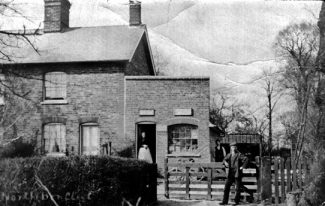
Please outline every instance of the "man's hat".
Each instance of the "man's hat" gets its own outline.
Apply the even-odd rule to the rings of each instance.
[[[236,142],[232,142],[231,141],[230,146],[237,146],[237,143]]]

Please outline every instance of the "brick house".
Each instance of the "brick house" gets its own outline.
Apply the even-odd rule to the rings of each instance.
[[[20,79],[24,89],[30,91],[27,98],[32,101],[33,108],[22,112],[22,118],[16,121],[18,136],[24,136],[34,132],[38,147],[43,155],[86,154],[120,154],[128,150],[132,151],[132,156],[136,157],[141,142],[140,134],[144,132],[154,160],[161,168],[165,156],[189,157],[206,162],[211,160],[209,137],[209,77],[160,77],[155,75],[155,69],[150,47],[146,26],[141,23],[141,3],[130,3],[130,25],[75,28],[69,28],[69,14],[70,4],[68,0],[45,0],[45,13],[44,28],[41,35],[35,36],[35,45],[38,49],[38,54],[30,47],[26,46],[12,52],[15,56],[14,62],[1,61],[3,73],[10,71],[27,78]]]

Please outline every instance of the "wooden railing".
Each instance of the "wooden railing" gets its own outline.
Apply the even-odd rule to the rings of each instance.
[[[309,175],[310,168],[307,159],[304,159],[297,164],[297,165],[292,163],[289,158],[285,159],[282,157],[273,157],[271,170],[272,174],[272,195],[276,204],[285,202],[286,194],[288,192],[294,191],[298,189],[302,189],[306,183],[306,181]]]
[[[173,198],[195,199],[222,200],[223,193],[226,177],[226,172],[224,166],[220,163],[190,163],[168,162],[167,157],[165,160],[164,176],[165,182],[165,196],[168,198],[172,197]],[[242,195],[244,199],[248,200],[248,198],[256,197],[256,193],[258,189],[257,171],[254,167],[250,169],[245,169],[243,172],[243,177],[244,176],[242,180],[245,187],[242,188]],[[233,187],[230,194],[230,198],[234,198],[234,189]]]

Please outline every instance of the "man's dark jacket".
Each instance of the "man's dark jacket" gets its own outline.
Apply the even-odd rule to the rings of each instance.
[[[246,168],[246,167],[248,163],[248,158],[244,155],[239,152],[238,152],[233,155],[235,155],[234,160],[235,161],[231,162],[232,157],[231,159],[232,154],[231,153],[227,154],[223,161],[223,162],[227,162],[229,165],[229,169],[227,173],[227,177],[229,177],[230,173],[230,167],[235,169],[235,178],[241,178],[242,176],[242,170],[240,170],[240,167]]]

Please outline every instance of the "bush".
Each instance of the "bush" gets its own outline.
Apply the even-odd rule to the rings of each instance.
[[[130,158],[134,157],[134,152],[135,144],[133,144],[129,146],[124,148],[121,150],[117,152],[117,155],[121,157]]]
[[[17,199],[21,199],[18,205],[54,205],[50,199],[49,193],[52,194],[54,199],[60,206],[65,205],[120,205],[124,197],[134,205],[138,198],[147,195],[147,189],[154,189],[149,187],[155,187],[156,175],[155,166],[141,161],[131,159],[91,156],[75,156],[73,157],[44,157],[5,159],[0,162],[0,205],[17,205]],[[156,194],[149,194],[149,199],[154,200]]]
[[[21,138],[12,142],[1,149],[0,156],[2,158],[6,158],[23,157],[30,157],[34,155],[35,155],[35,144],[27,142],[24,142]]]
[[[320,161],[315,163],[312,167],[311,173],[312,181],[308,185],[305,191],[305,196],[306,200],[312,204],[310,205],[321,205],[325,200],[325,158]]]

